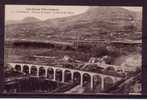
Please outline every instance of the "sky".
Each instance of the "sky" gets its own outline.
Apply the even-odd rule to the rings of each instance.
[[[6,5],[5,8],[5,20],[21,20],[25,18],[26,17],[35,17],[41,20],[51,19],[54,18],[58,18],[70,16],[77,15],[83,13],[87,11],[89,7],[87,6],[63,6],[47,5]],[[132,11],[142,11],[142,7],[121,7]]]

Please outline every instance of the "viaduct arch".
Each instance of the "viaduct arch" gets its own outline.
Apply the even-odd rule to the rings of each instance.
[[[89,82],[90,86],[91,90],[92,89],[97,85],[96,82],[100,84],[100,89],[103,90],[104,90],[105,86],[105,80],[107,79],[111,80],[112,85],[113,84],[122,79],[122,77],[107,75],[99,73],[95,73],[86,71],[81,71],[81,70],[65,68],[50,66],[38,65],[30,64],[14,63],[7,63],[11,66],[16,70],[27,74],[30,74],[37,77],[42,76],[52,80],[52,81],[69,82],[75,82],[77,83],[83,87],[86,83],[87,82]]]

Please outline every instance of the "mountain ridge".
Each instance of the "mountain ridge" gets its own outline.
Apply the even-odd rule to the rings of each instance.
[[[104,33],[119,31],[126,31],[130,32],[141,31],[141,24],[140,19],[137,19],[136,21],[136,15],[135,13],[123,8],[109,7],[90,7],[90,9],[84,13],[82,13],[78,15],[71,16],[62,18],[48,19],[44,21],[38,20],[33,22],[29,21],[28,23],[22,23],[10,25],[7,24],[5,30],[6,28],[6,37],[11,37],[12,39],[15,35],[16,38],[42,38],[49,39],[50,37],[55,38],[68,38],[73,39],[78,38],[94,37],[108,39],[106,38],[111,37],[106,35],[109,35]]]

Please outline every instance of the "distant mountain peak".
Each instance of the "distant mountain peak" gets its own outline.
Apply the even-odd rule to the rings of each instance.
[[[25,17],[24,19],[20,20],[8,20],[5,22],[7,26],[8,25],[13,24],[17,24],[30,23],[40,22],[41,20],[35,17]]]
[[[41,20],[35,17],[26,17],[21,21],[24,23],[28,23],[37,22],[41,21]]]

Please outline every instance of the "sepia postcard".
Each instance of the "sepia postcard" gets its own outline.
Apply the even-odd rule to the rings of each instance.
[[[4,59],[4,71],[5,77],[3,94],[65,94],[65,95],[72,94],[89,95],[87,94],[98,95],[142,95],[142,83],[141,79],[142,71],[142,6],[98,6],[54,5],[21,5],[7,4],[5,7],[5,14]]]

